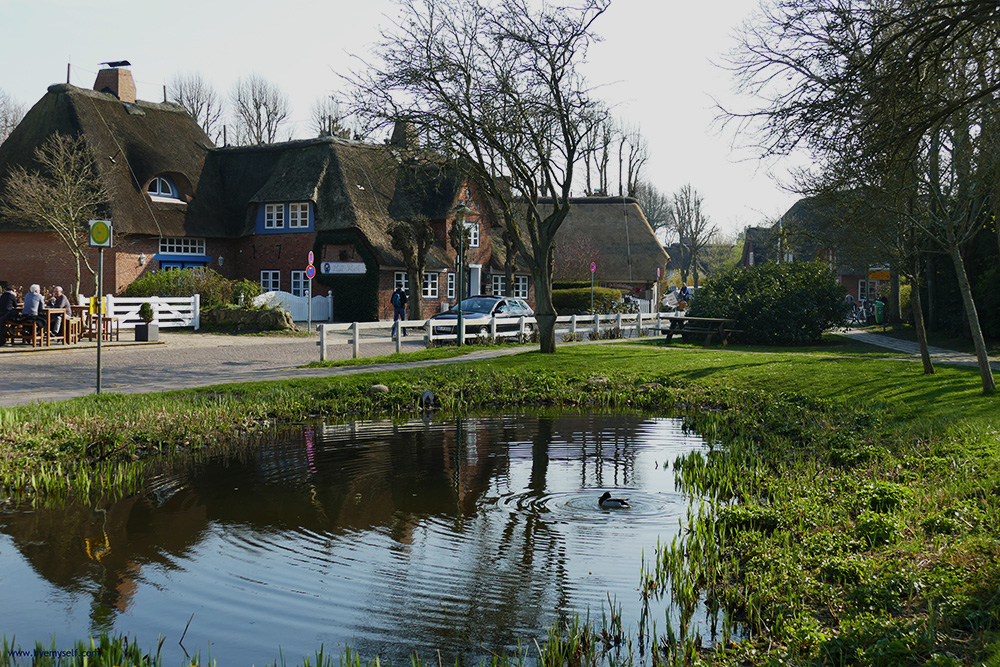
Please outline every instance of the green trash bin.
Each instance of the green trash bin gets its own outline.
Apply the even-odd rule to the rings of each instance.
[[[877,300],[874,305],[875,305],[875,319],[877,324],[881,325],[885,323],[885,304],[882,300]]]

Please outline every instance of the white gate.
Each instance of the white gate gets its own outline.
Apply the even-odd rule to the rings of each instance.
[[[305,321],[309,319],[308,305],[309,299],[304,296],[296,296],[286,291],[269,291],[253,299],[254,306],[263,306],[280,307],[288,311],[294,321]],[[313,296],[311,319],[318,322],[327,321],[332,321],[333,305],[332,291],[325,296]]]

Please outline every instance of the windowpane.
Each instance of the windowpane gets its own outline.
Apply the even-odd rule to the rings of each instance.
[[[280,271],[261,271],[260,276],[260,282],[264,291],[280,291]]]
[[[470,247],[479,247],[480,243],[479,222],[467,222],[466,224],[469,230],[470,236]]]
[[[491,291],[493,295],[505,295],[505,275],[493,274],[492,277]]]
[[[205,239],[191,238],[165,237],[160,239],[160,253],[167,254],[183,254],[202,255],[206,254],[206,244]]]
[[[512,296],[524,299],[528,298],[528,276],[524,275],[514,275],[514,287]]]
[[[264,225],[265,229],[278,229],[284,227],[284,204],[265,204],[265,216]]]
[[[425,273],[422,294],[423,298],[437,298],[438,296],[439,273]]]
[[[293,203],[289,204],[289,228],[307,228],[309,225],[309,204],[301,202],[299,203]]]
[[[308,296],[308,288],[307,277],[305,271],[291,271],[291,293],[295,296]]]
[[[447,273],[447,299],[451,300],[455,299],[456,293],[456,273]]]
[[[394,279],[393,290],[401,288],[409,294],[408,277],[407,272],[402,271],[394,272]]]

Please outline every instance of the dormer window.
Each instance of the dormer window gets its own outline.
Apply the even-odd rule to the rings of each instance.
[[[147,194],[155,201],[177,201],[180,199],[178,190],[175,184],[168,177],[162,176],[157,176],[152,179],[147,187]]]

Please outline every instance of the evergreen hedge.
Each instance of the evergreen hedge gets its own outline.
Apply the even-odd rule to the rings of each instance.
[[[803,344],[819,340],[823,332],[832,327],[844,325],[849,310],[845,302],[846,289],[836,282],[834,273],[821,262],[792,262],[779,264],[768,263],[746,268],[740,267],[712,277],[701,284],[688,310],[688,315],[702,317],[722,317],[736,320],[730,326],[739,332],[732,335],[731,340],[745,343],[769,345],[788,345]]]

